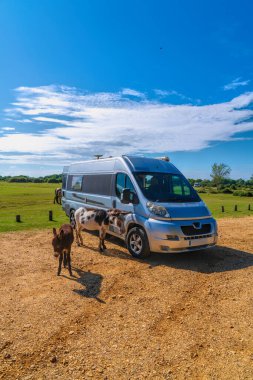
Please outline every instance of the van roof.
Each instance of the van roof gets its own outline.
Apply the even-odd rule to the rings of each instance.
[[[179,170],[172,164],[170,162],[155,158],[150,158],[138,156],[123,156],[124,159],[127,163],[130,169],[135,172],[137,171],[140,172],[164,172],[175,173],[179,173]]]
[[[63,173],[81,173],[108,172],[112,172],[116,170],[124,170],[127,166],[130,171],[135,172],[160,172],[179,173],[178,169],[174,165],[169,162],[165,161],[161,159],[154,158],[150,158],[139,156],[124,155],[118,157],[106,158],[90,160],[72,164],[64,167]]]

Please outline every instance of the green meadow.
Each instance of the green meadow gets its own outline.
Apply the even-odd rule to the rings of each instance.
[[[60,205],[53,204],[54,190],[58,184],[40,183],[9,183],[0,181],[0,232],[30,229],[37,229],[53,227],[57,227],[68,220]],[[249,203],[253,211],[253,198],[251,197],[239,197],[228,194],[200,194],[201,198],[205,201],[215,218],[230,217],[237,217],[252,216],[253,212],[248,210]],[[53,221],[49,221],[49,210],[53,210]],[[15,219],[17,214],[21,215],[21,223],[17,223]],[[220,212],[222,204],[225,208],[225,213]],[[239,211],[233,211],[236,204]]]
[[[15,183],[1,182],[0,180],[0,232],[19,230],[54,227],[60,226],[63,222],[67,222],[68,218],[62,210],[61,205],[53,204],[54,196],[54,189],[58,187],[58,184],[44,183]],[[53,221],[49,221],[49,210],[53,210]],[[21,223],[17,223],[15,219],[16,215],[21,215]]]

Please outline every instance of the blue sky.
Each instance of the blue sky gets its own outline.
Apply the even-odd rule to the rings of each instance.
[[[0,0],[0,175],[14,174],[43,175],[61,171],[63,164],[90,158],[95,154],[114,155],[131,153],[155,156],[169,155],[173,163],[188,177],[209,177],[211,166],[214,162],[224,162],[232,167],[231,178],[249,178],[253,173],[253,3],[249,1],[148,1],[76,0],[70,1]]]

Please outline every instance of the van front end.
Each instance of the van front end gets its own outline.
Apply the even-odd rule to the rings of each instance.
[[[183,252],[192,251],[209,248],[213,246],[217,243],[218,234],[217,233],[217,225],[215,219],[211,217],[205,219],[183,220],[161,220],[150,218],[145,221],[145,228],[148,238],[151,252]]]

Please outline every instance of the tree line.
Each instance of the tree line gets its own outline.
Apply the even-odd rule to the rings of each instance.
[[[217,164],[219,163],[214,163],[212,166],[210,175],[211,179],[196,179],[188,178],[189,182],[193,185],[198,184],[202,186],[203,187],[213,186],[218,188],[226,186],[234,186],[234,189],[242,187],[252,187],[253,185],[253,173],[250,178],[251,179],[245,180],[241,178],[239,179],[232,179],[230,178],[231,168],[227,165],[223,163]]]
[[[0,181],[12,182],[23,183],[61,183],[62,181],[62,174],[52,174],[54,175],[50,175],[42,177],[32,177],[23,175],[13,176],[0,176]]]
[[[253,174],[247,181],[241,178],[236,180],[230,178],[231,168],[227,165],[223,163],[214,163],[212,166],[210,175],[211,179],[203,179],[199,178],[195,179],[191,178],[188,179],[193,186],[197,184],[201,187],[215,187],[218,189],[223,189],[230,186],[232,190],[248,187],[253,188]],[[53,174],[48,176],[40,177],[32,177],[23,175],[13,176],[0,176],[0,181],[16,182],[27,183],[25,182],[42,183],[62,183],[62,174]]]

